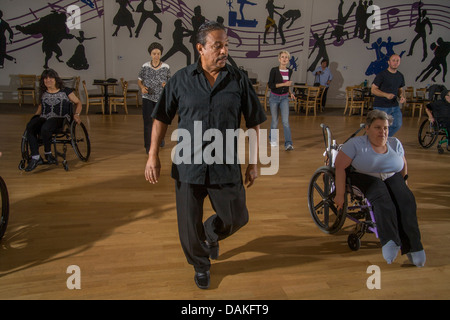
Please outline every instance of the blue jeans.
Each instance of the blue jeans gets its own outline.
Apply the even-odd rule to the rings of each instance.
[[[391,126],[389,128],[389,137],[391,137],[401,128],[402,124],[402,114],[401,110],[399,106],[393,107],[384,108],[380,107],[375,107],[375,106],[372,108],[380,110],[385,112],[393,117],[393,122]]]
[[[270,92],[269,103],[272,120],[271,121],[271,133],[273,129],[277,129],[278,125],[278,108],[280,109],[285,141],[285,146],[292,145],[291,131],[289,125],[289,95],[282,96],[278,96],[271,93]],[[269,138],[271,142],[277,142],[277,136],[278,130],[274,130],[275,137],[270,134]]]

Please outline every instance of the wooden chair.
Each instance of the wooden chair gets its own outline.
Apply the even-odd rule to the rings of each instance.
[[[363,116],[365,103],[364,97],[360,87],[359,86],[355,86],[350,88],[349,95],[350,99],[349,106],[349,116],[353,115],[354,110],[360,109],[361,113],[361,116]]]
[[[420,89],[416,89],[415,101],[412,105],[412,117],[414,117],[415,111],[417,108],[419,111],[419,121],[420,121],[422,114],[422,112],[427,102],[426,97],[426,88],[418,88]]]
[[[268,100],[269,88],[267,83],[264,90],[265,91],[260,91],[260,86],[258,85],[257,87],[255,84],[255,89],[256,91],[261,104],[263,105],[265,111],[267,111]]]
[[[414,96],[414,88],[412,87],[407,87],[405,90],[405,94],[406,102],[403,106],[403,114],[404,114],[410,110],[414,109],[413,108],[413,106],[416,100]]]
[[[308,111],[312,108],[314,112],[314,116],[316,116],[316,110],[318,106],[318,99],[320,91],[320,87],[308,87],[307,92],[305,97],[301,97],[297,100],[296,109],[297,113],[303,107],[304,107],[306,112],[306,116],[308,115]]]
[[[128,82],[126,81],[123,82],[123,86],[122,88],[123,90],[121,95],[117,94],[111,95],[109,100],[110,102],[110,114],[111,114],[113,106],[115,112],[117,111],[116,107],[118,106],[116,105],[123,106],[126,114],[128,114],[127,105],[127,100]]]
[[[129,89],[128,87],[127,92],[127,98],[131,97],[132,98],[136,100],[136,107],[139,107],[139,99],[140,91],[137,89]],[[120,78],[121,84],[123,90],[124,84],[124,78]]]
[[[86,83],[83,79],[82,83],[86,99],[86,116],[88,113],[90,104],[91,105],[101,105],[102,110],[102,114],[104,114],[105,104],[105,99],[103,94],[89,94],[86,87]]]
[[[19,106],[21,106],[24,101],[24,97],[27,96],[31,96],[33,100],[33,106],[37,105],[36,104],[36,83],[37,79],[36,75],[29,75],[19,74],[20,87],[18,89],[17,87],[18,94],[18,98]]]
[[[319,94],[317,98],[317,104],[318,108],[320,111],[320,112],[324,111],[322,109],[322,104],[323,98],[325,91],[326,87],[322,85],[320,85],[319,88]]]
[[[352,95],[351,91],[353,87],[354,86],[347,86],[346,89],[346,103],[343,115],[345,115],[347,111],[347,109],[349,109],[351,102],[351,93]]]

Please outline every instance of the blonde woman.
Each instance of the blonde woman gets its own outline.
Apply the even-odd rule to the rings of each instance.
[[[269,77],[268,85],[270,89],[270,93],[269,102],[272,119],[271,124],[270,142],[272,147],[277,147],[277,133],[272,134],[272,129],[277,129],[278,125],[278,109],[280,109],[285,141],[284,145],[286,152],[294,149],[292,141],[290,128],[289,125],[289,99],[295,99],[295,95],[290,91],[290,87],[292,84],[291,77],[293,70],[288,68],[290,57],[290,53],[286,51],[281,51],[278,56],[279,65],[271,69]]]

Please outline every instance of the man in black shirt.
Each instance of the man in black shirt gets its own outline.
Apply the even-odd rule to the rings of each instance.
[[[378,73],[373,82],[371,89],[372,94],[375,96],[373,106],[374,109],[379,109],[394,117],[393,123],[389,128],[389,136],[393,136],[398,131],[402,125],[402,113],[398,103],[402,104],[406,103],[405,93],[403,89],[405,83],[403,74],[397,70],[400,64],[400,56],[394,53],[389,59],[388,64],[388,68]],[[401,99],[397,99],[398,95]]]
[[[239,130],[241,117],[244,117],[247,128],[254,131],[259,142],[259,125],[267,119],[249,79],[239,70],[227,64],[228,46],[228,38],[224,27],[216,22],[207,22],[200,27],[197,38],[197,49],[201,57],[197,62],[180,70],[169,80],[153,113],[154,119],[151,146],[145,170],[145,178],[151,183],[157,183],[160,174],[159,145],[176,113],[178,113],[178,144],[175,150],[171,175],[176,181],[176,198],[179,235],[182,247],[188,261],[195,269],[195,281],[198,287],[204,289],[209,287],[210,258],[215,260],[218,255],[218,241],[227,238],[248,222],[248,213],[245,201],[245,191],[238,159],[236,138],[229,139],[227,132]],[[258,162],[252,159],[245,172],[245,183],[249,188],[258,176]],[[216,213],[203,223],[203,201],[208,195]],[[214,151],[213,161],[204,158],[213,145],[218,146]],[[253,153],[257,158],[258,147],[256,142]],[[228,137],[226,141],[219,142],[222,137]]]

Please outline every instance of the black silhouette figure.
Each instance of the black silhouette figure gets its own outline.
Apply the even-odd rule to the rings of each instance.
[[[374,11],[370,12],[365,14],[365,21],[366,21],[364,25],[363,32],[364,43],[369,43],[370,41],[370,36],[371,32],[370,28],[367,27],[367,20],[373,15]],[[374,1],[370,0],[368,5],[367,6],[367,1],[364,2],[364,5],[366,12],[368,7],[372,6],[373,2]],[[365,37],[364,35],[365,33]]]
[[[66,64],[70,67],[76,70],[86,70],[90,67],[89,66],[85,53],[85,48],[83,44],[84,40],[91,40],[97,38],[95,37],[86,38],[84,35],[84,31],[79,31],[79,37],[74,38],[78,40],[79,44],[76,48],[74,53],[70,59],[68,60]]]
[[[39,21],[26,26],[15,26],[16,29],[21,32],[28,35],[34,35],[41,34],[43,38],[42,45],[42,49],[45,54],[45,61],[44,68],[48,70],[48,63],[54,52],[56,55],[56,59],[60,62],[65,62],[59,58],[64,54],[58,44],[65,39],[74,39],[73,35],[67,33],[66,20],[66,14],[52,11],[52,13],[39,19]]]
[[[281,14],[274,9],[284,9],[285,7],[286,6],[280,7],[275,6],[274,1],[275,0],[269,0],[266,4],[266,8],[268,12],[268,16],[266,20],[265,29],[263,40],[263,43],[267,44],[266,37],[270,30],[270,28],[274,28],[274,43],[276,43],[276,38],[278,31],[278,27],[274,19],[274,15],[275,13],[279,15],[281,18]]]
[[[162,23],[160,19],[154,14],[163,12],[161,10],[156,3],[156,0],[151,0],[153,5],[153,10],[149,11],[145,9],[145,2],[148,0],[142,0],[139,4],[136,9],[136,12],[140,12],[141,16],[137,27],[135,31],[135,37],[138,38],[142,27],[147,19],[152,19],[156,24],[157,25],[155,34],[153,35],[157,38],[161,40],[159,33],[162,32]]]
[[[284,35],[284,31],[283,28],[285,23],[289,21],[290,21],[290,24],[285,28],[289,29],[292,25],[294,21],[301,17],[301,15],[300,10],[289,10],[287,11],[281,15],[278,26],[279,33],[282,41],[283,46],[286,42]]]
[[[12,30],[8,23],[2,19],[3,15],[3,13],[0,9],[0,69],[4,68],[4,59],[6,59],[10,61],[14,61],[14,63],[16,63],[16,59],[10,55],[6,54],[6,49],[7,39],[4,32],[8,31],[9,35],[9,41],[11,44],[14,36],[14,35]]]
[[[356,25],[355,23],[354,35],[352,36],[362,39],[364,38],[364,35],[367,24],[367,14],[366,16],[367,7],[364,5],[362,0],[359,0],[359,3],[356,9],[355,15]]]
[[[201,25],[205,23],[206,19],[201,13],[201,7],[197,5],[194,9],[194,15],[191,19],[193,31],[190,41],[193,47],[194,57],[194,61],[198,61],[199,54],[196,48],[197,39],[196,38],[197,33]]]
[[[430,29],[429,33],[431,36],[433,29],[432,24],[428,17],[426,17],[428,11],[424,10],[420,10],[423,4],[420,0],[418,7],[418,13],[419,17],[416,21],[415,29],[414,30],[417,34],[413,40],[412,40],[409,51],[407,55],[407,56],[411,56],[413,55],[413,51],[415,44],[420,38],[422,39],[423,47],[423,55],[422,62],[426,59],[428,54],[427,50],[426,31],[426,26],[428,25]]]
[[[228,54],[227,61],[232,65],[237,68],[238,68],[237,64],[236,63],[232,57],[231,57],[229,53]],[[216,19],[217,22],[223,25],[224,23],[224,18],[220,16],[219,15]],[[230,36],[230,30],[229,28],[225,28],[227,29],[227,35]]]
[[[132,37],[132,32],[131,27],[132,29],[135,25],[131,12],[127,9],[127,6],[129,6],[133,12],[135,11],[131,4],[129,0],[116,0],[117,3],[119,3],[119,9],[113,19],[113,24],[117,26],[112,36],[117,36],[118,34],[119,29],[123,26],[127,27],[129,31],[129,36]]]
[[[310,58],[314,51],[318,48],[318,53],[316,57],[316,58],[308,69],[308,71],[312,72],[316,69],[317,63],[323,59],[329,61],[329,58],[327,53],[326,46],[324,38],[329,26],[327,26],[321,37],[316,32],[313,36],[315,40],[315,43],[313,48],[311,52],[308,57],[308,59]]]
[[[423,75],[422,79],[419,81],[421,82],[425,81],[435,70],[436,72],[431,79],[434,82],[436,82],[436,78],[443,70],[443,81],[445,84],[445,79],[447,72],[447,66],[446,59],[450,51],[450,42],[444,42],[442,38],[439,38],[436,43],[432,43],[430,46],[431,50],[433,51],[435,56],[430,62],[428,66],[415,78],[416,82]]]
[[[329,39],[331,39],[335,35],[336,39],[337,42],[341,42],[342,37],[345,35],[349,40],[349,35],[347,31],[344,31],[344,26],[347,21],[353,10],[356,6],[356,2],[353,2],[349,10],[345,16],[343,14],[343,8],[344,2],[345,1],[341,0],[339,5],[338,8],[338,18],[337,23],[334,30],[332,31]]]
[[[186,61],[187,65],[191,65],[191,53],[187,47],[183,43],[183,38],[192,36],[193,31],[187,29],[183,27],[181,19],[177,19],[174,23],[175,28],[173,34],[173,45],[168,51],[161,59],[162,61],[166,61],[173,55],[179,51],[186,55]]]

